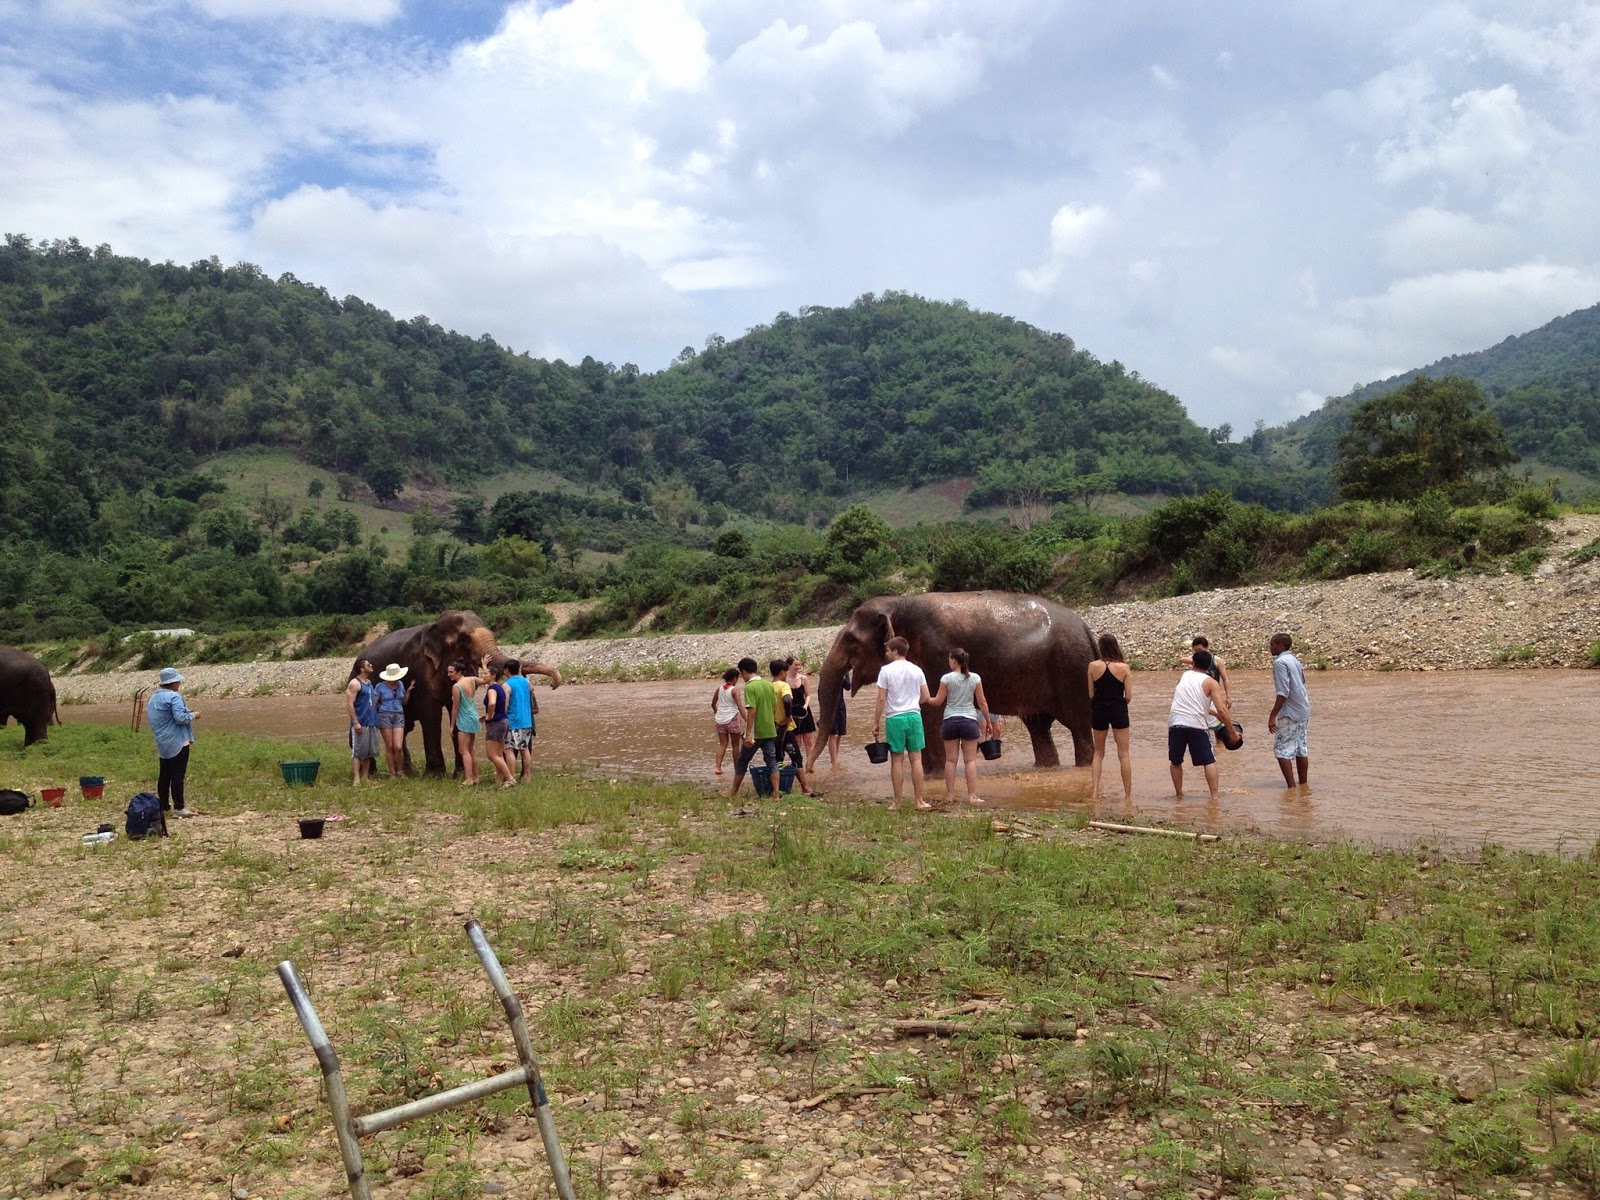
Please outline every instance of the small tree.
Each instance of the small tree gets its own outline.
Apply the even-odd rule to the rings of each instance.
[[[315,476],[308,481],[307,490],[307,497],[315,501],[320,499],[324,493],[325,487],[325,480],[320,476]]]
[[[450,504],[449,526],[453,535],[463,542],[470,544],[480,543],[484,540],[485,526],[485,502],[481,496],[468,495],[455,498]]]
[[[892,560],[891,538],[892,531],[885,521],[865,505],[855,505],[841,513],[831,524],[818,566],[831,578],[844,583],[858,582],[884,573]]]
[[[1457,376],[1436,379],[1418,376],[1401,388],[1363,402],[1352,411],[1349,426],[1339,442],[1339,459],[1333,472],[1345,499],[1412,500],[1434,488],[1445,487],[1457,502],[1479,499],[1505,489],[1507,467],[1518,460],[1476,382]]]
[[[718,556],[733,559],[742,559],[748,557],[751,551],[751,545],[748,537],[741,529],[731,527],[720,530],[713,542],[713,552]]]
[[[387,504],[393,501],[403,489],[406,477],[403,468],[391,454],[385,453],[368,460],[362,471],[362,478],[380,504]]]

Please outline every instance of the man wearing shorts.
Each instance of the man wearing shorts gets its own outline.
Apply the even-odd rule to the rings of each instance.
[[[371,681],[375,666],[370,660],[362,660],[345,691],[352,757],[353,785],[358,785],[364,777],[371,777],[380,748],[376,692]]]
[[[1309,761],[1307,738],[1310,710],[1303,665],[1291,651],[1292,639],[1289,633],[1272,634],[1270,641],[1273,664],[1275,703],[1269,715],[1268,728],[1274,735],[1274,752],[1287,786],[1304,785],[1308,783]]]
[[[744,731],[742,748],[735,761],[733,782],[729,794],[730,799],[737,796],[751,760],[759,749],[775,786],[778,769],[776,710],[777,696],[771,683],[757,677],[758,664],[753,658],[745,657],[737,663],[744,688]]]
[[[1232,718],[1222,686],[1209,672],[1212,663],[1209,651],[1196,649],[1189,667],[1177,682],[1169,716],[1168,739],[1168,757],[1176,798],[1183,799],[1183,757],[1186,749],[1194,766],[1202,767],[1212,803],[1218,801],[1218,771],[1212,746],[1211,731],[1216,719],[1231,724]]]
[[[535,720],[531,685],[522,673],[520,660],[509,657],[506,661],[507,677],[505,681],[508,697],[506,717],[507,727],[504,748],[505,759],[519,783],[532,772],[532,742],[535,735]]]
[[[901,806],[905,763],[909,756],[913,791],[916,809],[926,810],[934,807],[925,800],[922,752],[926,744],[920,705],[931,702],[926,676],[920,667],[908,661],[909,644],[905,638],[895,635],[886,644],[887,662],[878,674],[873,732],[875,742],[881,732],[888,743],[891,755],[891,780],[896,810]]]

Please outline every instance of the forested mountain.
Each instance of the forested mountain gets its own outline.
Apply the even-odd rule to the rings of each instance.
[[[1434,363],[1354,390],[1349,395],[1330,399],[1322,408],[1278,430],[1268,431],[1268,439],[1291,449],[1286,461],[1302,461],[1315,470],[1331,467],[1351,409],[1363,400],[1397,389],[1419,375],[1464,377],[1482,385],[1512,447],[1525,457],[1593,477],[1600,476],[1600,304],[1559,318],[1529,333],[1508,338],[1486,350],[1444,358]]]
[[[1281,504],[1284,495],[1248,455],[1191,422],[1173,396],[1055,336],[1008,318],[894,293],[779,317],[733,341],[715,337],[655,375],[586,358],[576,367],[515,354],[492,340],[450,333],[422,318],[399,320],[353,296],[340,300],[287,274],[274,282],[249,264],[154,264],[68,241],[38,245],[12,235],[0,251],[0,420],[5,421],[0,536],[34,535],[64,550],[83,550],[101,503],[230,448],[259,444],[289,448],[313,464],[364,478],[381,492],[384,480],[422,473],[450,481],[516,462],[536,463],[575,479],[613,482],[635,501],[654,483],[681,478],[703,502],[789,520],[826,519],[850,490],[941,479],[1041,458],[1059,472],[1101,472],[1112,490],[1179,493],[1214,487]]]

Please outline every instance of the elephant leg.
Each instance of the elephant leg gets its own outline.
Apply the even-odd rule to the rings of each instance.
[[[47,740],[48,734],[47,724],[43,721],[35,722],[34,721],[23,722],[25,731],[24,742],[24,748],[36,742]]]
[[[1074,724],[1063,720],[1061,723],[1068,728],[1073,740],[1075,766],[1080,767],[1091,766],[1093,761],[1093,742],[1090,727],[1087,723]]]
[[[424,706],[426,715],[421,721],[425,758],[425,769],[427,774],[441,776],[446,772],[441,742],[441,719],[440,706],[430,703]]]
[[[941,736],[942,719],[924,713],[923,718],[925,747],[922,753],[925,776],[933,779],[943,773],[945,752]]]
[[[1051,727],[1055,719],[1051,714],[1028,714],[1021,718],[1030,735],[1035,758],[1035,767],[1055,768],[1060,765],[1059,755],[1051,733]]]

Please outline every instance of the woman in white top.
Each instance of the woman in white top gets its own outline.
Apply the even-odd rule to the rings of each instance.
[[[714,774],[723,775],[724,756],[731,751],[736,757],[742,744],[742,718],[743,690],[738,669],[731,666],[724,671],[721,684],[712,693],[711,704],[718,745],[715,761]]]
[[[980,675],[969,670],[969,653],[960,647],[951,649],[948,660],[951,670],[941,678],[938,690],[932,698],[932,705],[945,705],[941,731],[945,752],[945,774],[946,796],[954,797],[957,754],[964,760],[967,803],[983,804],[977,793],[977,766],[975,754],[980,738],[995,728],[996,724],[989,713]]]

